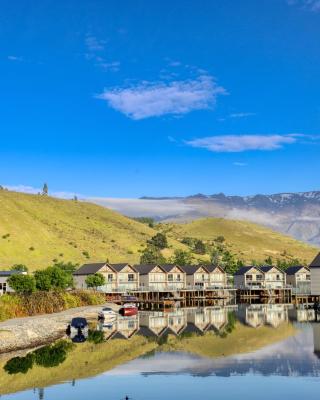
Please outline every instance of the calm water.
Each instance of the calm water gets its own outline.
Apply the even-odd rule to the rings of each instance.
[[[253,305],[240,307],[233,310],[220,307],[180,310],[170,313],[140,313],[138,317],[120,318],[112,323],[95,327],[104,333],[105,342],[96,344],[90,343],[78,344],[70,350],[58,366],[49,365],[47,361],[40,360],[45,366],[35,365],[25,373],[8,374],[2,369],[0,376],[0,388],[4,394],[1,399],[91,399],[123,399],[127,396],[131,399],[233,399],[237,398],[258,399],[320,399],[320,323],[314,321],[313,311],[297,310],[280,305]]]

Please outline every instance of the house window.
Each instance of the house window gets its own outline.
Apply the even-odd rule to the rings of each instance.
[[[252,280],[252,275],[246,275],[247,280]]]
[[[0,292],[2,290],[3,293],[6,293],[6,283],[0,283]]]
[[[113,274],[108,274],[108,282],[112,282],[113,280]]]
[[[179,281],[181,281],[181,277],[180,274],[177,274],[177,281],[181,282]]]
[[[128,274],[128,281],[130,282],[134,281],[134,274]]]
[[[168,274],[168,281],[173,281],[173,274]]]

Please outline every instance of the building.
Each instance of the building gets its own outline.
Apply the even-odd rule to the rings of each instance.
[[[167,288],[167,272],[159,265],[151,264],[146,265],[134,265],[135,270],[139,273],[139,280],[141,289],[162,291]]]
[[[263,288],[264,284],[264,273],[258,267],[252,266],[245,266],[247,267],[242,267],[235,273],[234,278],[234,282],[235,288],[240,289],[258,289]]]
[[[274,266],[270,266],[266,265],[268,266],[262,266],[258,268],[264,273],[264,287],[267,289],[281,289],[285,288],[286,284],[286,274],[279,268]]]
[[[296,288],[299,293],[308,294],[311,292],[311,279],[310,270],[308,267],[302,266],[293,266],[286,269],[286,271],[287,279],[286,277],[287,284],[294,288]]]
[[[186,287],[189,288],[193,288],[206,289],[209,285],[209,276],[210,274],[207,268],[203,266],[199,265],[198,266],[194,266],[188,265],[190,266],[183,266],[181,267],[185,273],[186,275]]]
[[[320,253],[319,253],[309,266],[310,267],[311,287],[311,294],[314,295],[320,295]]]
[[[9,277],[15,274],[26,274],[26,272],[14,271],[0,271],[0,296],[6,293],[14,292],[14,290],[9,286],[7,280],[8,282]]]
[[[172,264],[167,264],[160,266],[166,271],[167,275],[167,289],[171,290],[175,290],[184,289],[186,284],[186,274],[182,268],[180,266]]]
[[[218,266],[210,265],[206,265],[206,270],[208,270],[209,274],[209,282],[208,286],[211,288],[225,288],[227,285],[227,274],[222,267]]]
[[[93,274],[98,273],[102,274],[105,278],[105,285],[99,288],[100,291],[107,292],[111,292],[115,291],[124,292],[128,290],[137,290],[139,287],[139,274],[132,265],[124,263],[122,264],[96,263],[91,264],[85,264],[76,271],[75,271],[73,275],[74,279],[75,287],[81,289],[86,289],[88,288],[85,281],[88,276]]]

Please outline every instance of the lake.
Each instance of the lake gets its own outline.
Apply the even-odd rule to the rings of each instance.
[[[224,307],[212,307],[188,309],[179,309],[169,312],[140,312],[138,316],[127,318],[119,317],[113,322],[91,326],[91,334],[85,343],[73,344],[68,340],[28,353],[18,353],[19,359],[3,356],[0,360],[0,387],[1,399],[21,400],[34,399],[130,399],[233,399],[237,398],[254,399],[318,399],[320,390],[320,324],[315,319],[313,310],[296,309],[291,306],[277,304],[263,305],[255,304]]]

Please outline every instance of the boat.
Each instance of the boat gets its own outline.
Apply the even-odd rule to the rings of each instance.
[[[119,310],[119,314],[123,316],[132,316],[137,314],[138,312],[138,307],[133,303],[125,303]]]
[[[108,307],[104,307],[98,314],[98,320],[112,320],[116,318],[117,314],[112,308]]]

